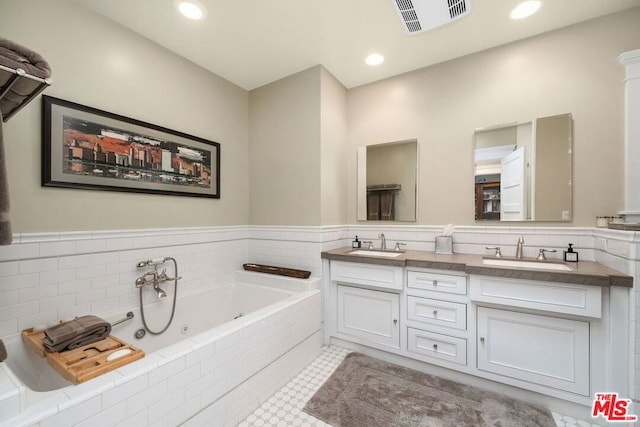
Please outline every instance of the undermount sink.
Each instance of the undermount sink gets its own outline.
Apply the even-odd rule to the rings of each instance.
[[[565,264],[558,262],[530,260],[521,260],[494,258],[483,258],[483,264],[507,267],[516,267],[532,269],[540,269],[564,271],[572,271],[571,267]]]
[[[348,254],[353,255],[375,256],[382,257],[387,257],[394,258],[399,256],[403,254],[403,252],[393,252],[373,250],[361,249],[357,249],[348,253]]]

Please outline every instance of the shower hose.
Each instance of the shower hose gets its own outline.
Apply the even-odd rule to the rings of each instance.
[[[139,291],[140,307],[141,317],[143,325],[146,331],[153,335],[157,335],[161,334],[167,330],[171,324],[173,320],[175,312],[177,295],[178,270],[177,261],[172,257],[166,257],[163,262],[169,260],[173,261],[175,271],[174,272],[175,278],[173,279],[174,283],[174,291],[171,314],[168,322],[163,329],[159,331],[155,331],[149,328],[148,324],[147,326],[144,310],[143,297],[143,287],[141,286]]]

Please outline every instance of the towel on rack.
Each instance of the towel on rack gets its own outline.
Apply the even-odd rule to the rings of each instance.
[[[0,111],[0,245],[9,245],[12,241],[12,235],[11,224],[9,218],[9,197],[8,190],[5,154],[1,120],[2,122],[2,115]]]
[[[14,42],[0,37],[0,65],[14,70],[21,69],[30,75],[42,79],[47,79],[52,75],[48,64],[41,55],[29,49]],[[18,106],[24,102],[36,91],[42,86],[42,81],[26,78],[19,78],[11,87],[0,99],[0,111],[5,117]],[[7,82],[13,77],[13,73],[0,73],[0,94]]]
[[[107,322],[99,317],[92,315],[85,315],[49,328],[45,329],[43,341],[44,346],[51,352],[59,352],[76,348],[102,340],[108,337],[111,331],[111,324]]]
[[[6,166],[7,164],[2,133],[2,123],[6,120],[45,88],[50,82],[42,79],[49,79],[51,72],[48,63],[38,54],[25,47],[6,39],[0,37],[0,78],[0,245],[8,245],[12,243],[12,234],[9,216],[9,198]],[[18,69],[23,70],[27,75],[16,78]]]

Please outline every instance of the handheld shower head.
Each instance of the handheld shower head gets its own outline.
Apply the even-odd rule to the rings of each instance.
[[[158,258],[150,259],[138,262],[137,265],[138,268],[142,268],[142,267],[162,264],[170,258],[166,257],[167,258]]]

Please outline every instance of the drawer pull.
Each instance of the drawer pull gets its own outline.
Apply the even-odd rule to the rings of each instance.
[[[438,310],[437,312],[437,310],[433,310],[433,314],[434,318],[437,317]]]
[[[437,280],[433,280],[433,286],[437,286],[438,285],[438,281]]]
[[[437,344],[433,344],[433,350],[436,351],[437,351],[438,347],[438,346]]]

